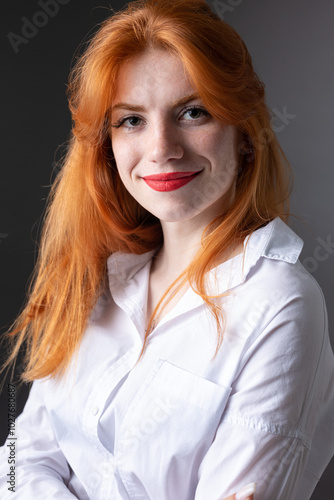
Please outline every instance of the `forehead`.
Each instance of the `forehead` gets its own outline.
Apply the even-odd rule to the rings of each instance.
[[[120,68],[118,75],[114,102],[119,99],[125,100],[125,98],[133,100],[148,99],[151,97],[168,99],[171,96],[174,100],[176,96],[183,97],[184,94],[196,91],[181,61],[177,56],[166,50],[158,49],[151,49],[133,57],[125,62]]]

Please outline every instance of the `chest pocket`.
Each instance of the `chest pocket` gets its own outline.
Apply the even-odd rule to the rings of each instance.
[[[230,387],[223,387],[184,370],[164,360],[158,359],[145,384],[141,387],[128,409],[121,428],[119,444],[117,452],[119,465],[126,483],[131,484],[136,492],[138,484],[142,490],[138,498],[150,498],[163,500],[169,498],[191,498],[192,491],[198,480],[198,468],[213,440],[223,411],[226,405],[231,389]]]

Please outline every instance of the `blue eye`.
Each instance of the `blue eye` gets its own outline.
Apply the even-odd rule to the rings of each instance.
[[[186,115],[190,116],[190,119],[184,119],[187,121],[194,121],[198,120],[204,116],[210,116],[209,112],[204,108],[197,106],[190,106],[183,110],[181,116],[181,120]],[[143,120],[139,117],[135,115],[131,115],[133,116],[123,117],[111,126],[114,128],[119,128],[123,126],[130,129],[135,128],[142,124]]]
[[[134,116],[126,117],[125,117],[119,120],[119,121],[112,125],[113,128],[119,128],[125,124],[127,122],[129,122],[130,125],[125,125],[129,128],[134,128],[140,124],[142,120],[138,116],[132,115]],[[133,121],[137,121],[137,123],[133,123]]]
[[[184,112],[182,116],[186,115],[187,113],[191,116],[192,120],[196,120],[202,117],[203,116],[209,116],[209,115],[208,111],[204,108],[196,106],[191,106],[193,107],[188,107]]]

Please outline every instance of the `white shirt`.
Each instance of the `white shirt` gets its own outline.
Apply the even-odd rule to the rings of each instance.
[[[329,340],[325,302],[319,286],[298,260],[304,242],[278,218],[248,237],[245,258],[241,254],[210,271],[209,283],[215,293],[231,291],[227,299],[220,299],[226,315],[224,340],[217,356],[212,360],[216,346],[216,323],[201,297],[189,287],[177,305],[164,317],[151,334],[144,358],[136,365],[143,341],[149,273],[153,251],[140,255],[115,253],[108,259],[109,291],[99,301],[91,317],[79,350],[77,362],[73,359],[67,378],[60,383],[53,380],[35,381],[23,412],[17,420],[16,494],[8,491],[5,477],[9,470],[7,460],[9,447],[2,447],[1,481],[0,488],[1,498],[32,500],[71,499],[90,500],[221,500],[250,482],[257,482],[256,500],[307,500],[334,452],[334,360]]]

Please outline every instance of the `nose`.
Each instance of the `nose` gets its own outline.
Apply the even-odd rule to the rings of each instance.
[[[174,160],[182,158],[184,150],[180,133],[172,123],[162,123],[157,123],[148,130],[147,155],[148,160],[152,162],[161,164],[165,163],[169,160]]]

